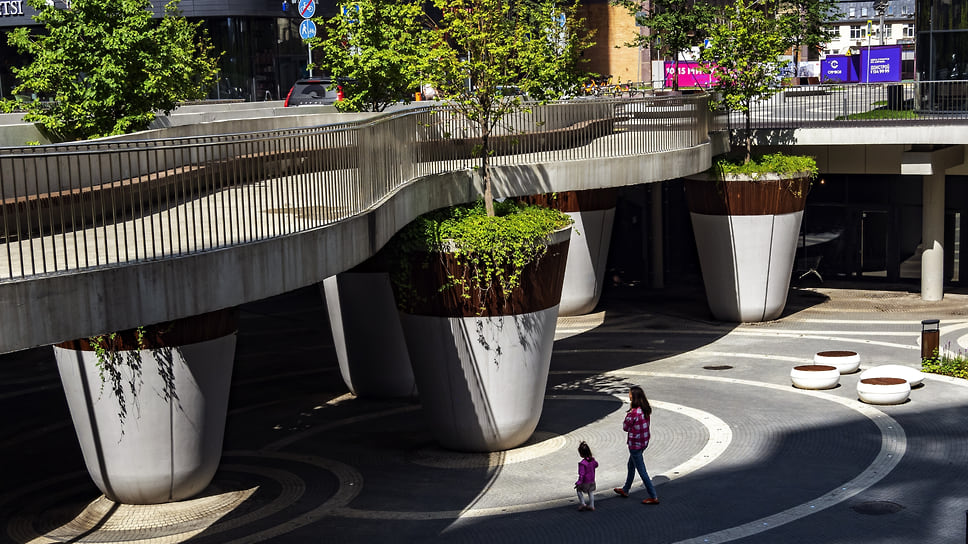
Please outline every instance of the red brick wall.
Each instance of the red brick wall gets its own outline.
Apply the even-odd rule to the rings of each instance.
[[[634,17],[624,8],[611,5],[605,2],[601,3],[585,2],[580,8],[581,14],[586,20],[586,27],[597,30],[594,40],[596,44],[586,51],[585,56],[590,60],[585,66],[586,71],[613,76],[613,83],[632,81],[642,81],[649,82],[651,78],[648,50],[640,51],[636,48],[625,47],[624,44],[633,39],[639,32],[639,28],[635,24]]]

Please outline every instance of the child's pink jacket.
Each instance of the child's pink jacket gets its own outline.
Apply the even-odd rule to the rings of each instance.
[[[595,482],[595,470],[600,464],[592,457],[590,458],[586,458],[579,462],[579,472],[578,479],[575,485],[576,486]]]

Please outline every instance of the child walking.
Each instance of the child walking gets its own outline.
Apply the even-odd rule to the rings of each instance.
[[[594,458],[590,449],[586,442],[582,441],[579,445],[578,452],[582,459],[579,463],[578,472],[578,479],[575,484],[575,488],[580,502],[579,511],[594,511],[594,493],[596,489],[595,478],[595,470],[599,464]],[[583,493],[588,495],[588,504],[586,504]]]

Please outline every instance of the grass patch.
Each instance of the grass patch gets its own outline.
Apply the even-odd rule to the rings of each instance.
[[[891,119],[915,119],[919,117],[914,111],[906,110],[891,110],[879,108],[874,110],[843,116],[837,116],[834,120],[868,120]]]
[[[934,357],[922,359],[922,371],[947,376],[968,379],[968,352],[964,351],[960,349],[956,352],[950,351],[950,341],[940,354],[935,349]]]

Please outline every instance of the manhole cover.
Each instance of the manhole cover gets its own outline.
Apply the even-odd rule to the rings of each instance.
[[[868,515],[876,515],[893,514],[905,508],[902,505],[888,501],[869,501],[852,506],[853,510],[858,513]]]
[[[706,365],[708,366],[704,366],[701,368],[708,370],[728,370],[733,368],[732,366],[728,365]]]

